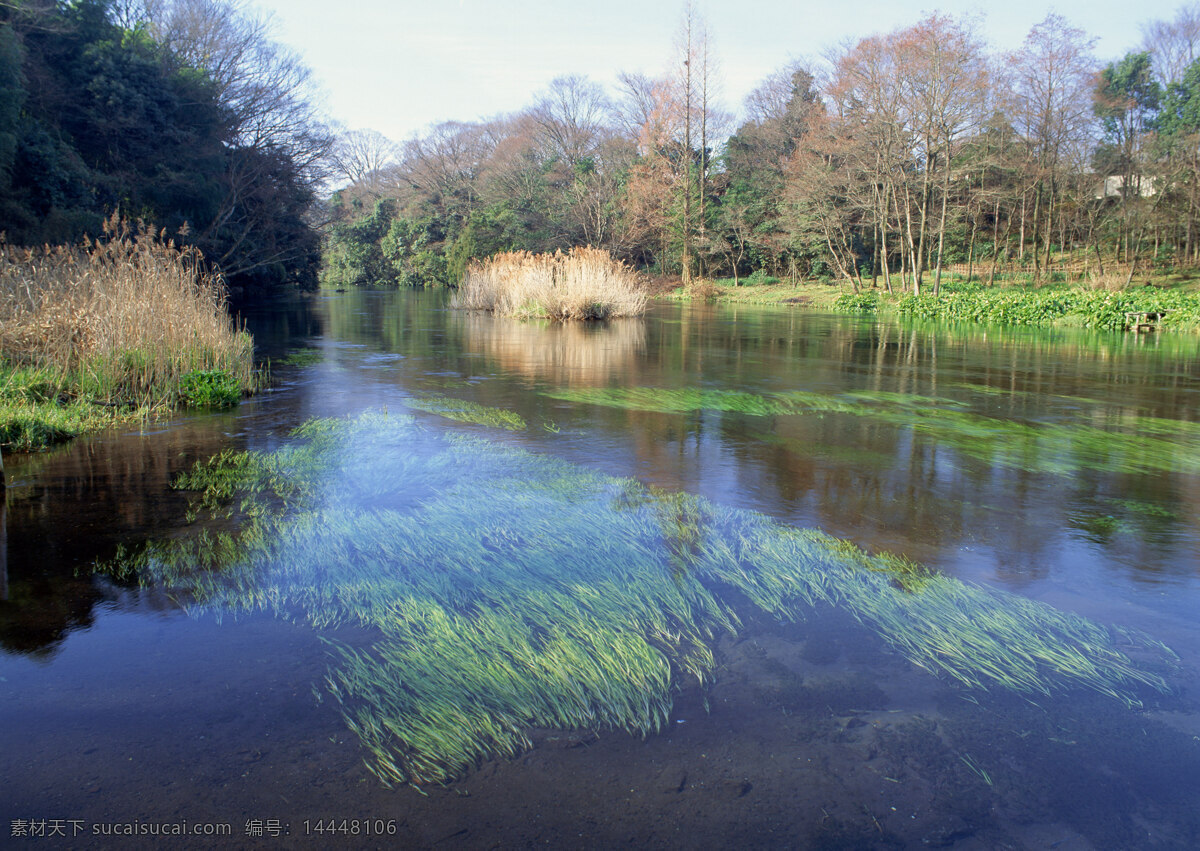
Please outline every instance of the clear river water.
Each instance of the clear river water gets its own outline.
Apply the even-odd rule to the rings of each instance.
[[[314,294],[244,316],[273,375],[270,388],[232,410],[189,414],[158,425],[83,438],[44,454],[5,457],[9,483],[0,518],[0,846],[51,847],[177,847],[714,848],[1200,848],[1200,339],[920,324],[774,308],[656,303],[644,318],[583,326],[514,321],[447,309],[442,292]]]

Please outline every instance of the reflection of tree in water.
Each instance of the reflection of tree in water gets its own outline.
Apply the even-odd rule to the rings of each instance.
[[[458,312],[447,318],[447,333],[461,335],[463,349],[488,356],[507,372],[567,386],[580,385],[603,385],[627,380],[645,354],[646,345],[645,322],[640,319],[628,319],[599,323],[570,323],[534,322],[498,318],[475,312]]]
[[[646,350],[646,331],[643,319],[628,319],[597,323],[563,323],[506,319],[476,312],[433,309],[440,306],[439,293],[381,292],[354,292],[318,305],[329,336],[339,340],[366,344],[409,357],[432,358],[441,367],[469,376],[480,371],[480,356],[486,359],[490,370],[499,369],[509,374],[569,385],[585,385],[624,381],[639,373]]]
[[[1040,557],[1069,535],[1102,547],[1106,558],[1145,573],[1177,569],[1189,544],[1184,512],[1166,507],[1188,502],[1187,488],[1200,472],[1200,426],[1189,421],[1113,413],[1103,401],[1064,400],[1084,413],[1068,418],[1032,405],[1027,418],[994,413],[987,385],[948,388],[947,396],[884,390],[789,391],[759,394],[723,389],[622,386],[563,388],[545,393],[551,398],[621,411],[630,426],[663,437],[681,429],[695,437],[694,457],[701,452],[701,425],[709,424],[710,441],[739,458],[738,470],[756,469],[754,480],[771,482],[787,506],[803,506],[826,528],[874,547],[908,552],[930,562],[953,558],[961,545],[974,540],[1007,553],[1005,573],[1020,561],[1032,568],[1031,578],[1043,578],[1055,562]],[[645,444],[631,437],[641,457],[661,458],[668,449],[682,450],[682,440]],[[1124,499],[1116,495],[1141,493],[1151,481],[1156,486],[1141,499]],[[1113,494],[1094,505],[1094,494]]]
[[[104,599],[90,581],[62,575],[48,575],[11,582],[9,596],[0,606],[0,645],[6,650],[39,658],[48,658],[56,653],[67,636],[75,630],[89,628],[93,623],[93,608]]]
[[[672,575],[677,581],[683,580],[703,554],[707,529],[713,518],[706,509],[704,500],[687,492],[673,491],[653,486],[644,486],[630,482],[616,504],[633,509],[647,504],[654,509],[658,526],[661,530],[661,541],[669,562]]]
[[[289,349],[296,346],[299,341],[319,337],[324,331],[324,321],[311,305],[311,296],[298,296],[291,298],[275,298],[267,305],[249,304],[239,310],[254,338],[257,357],[270,359],[274,363],[285,356]]]
[[[150,434],[80,438],[51,452],[6,458],[9,475],[3,521],[6,529],[0,532],[6,556],[7,595],[0,603],[0,646],[10,651],[44,657],[54,654],[72,631],[92,627],[96,604],[115,601],[125,590],[91,576],[92,564],[113,557],[118,544],[132,536],[166,533],[186,509],[187,499],[171,489],[171,481],[199,457],[208,457],[226,447],[229,441],[219,428],[224,416],[208,417],[208,425],[190,424]],[[167,609],[172,604],[138,594],[138,605]]]

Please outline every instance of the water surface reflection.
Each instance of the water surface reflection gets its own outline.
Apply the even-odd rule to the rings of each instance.
[[[243,845],[245,825],[273,818],[290,825],[292,842],[328,846],[330,836],[303,835],[305,818],[396,818],[397,841],[416,847],[558,844],[742,847],[1196,847],[1200,842],[1200,710],[1194,700],[1200,654],[1199,351],[1194,338],[926,328],[776,309],[658,304],[644,320],[584,328],[525,324],[444,310],[438,293],[355,293],[317,296],[247,317],[278,384],[232,413],[193,416],[145,433],[100,435],[44,455],[8,459],[7,599],[0,601],[0,762],[10,818],[230,821]],[[475,647],[497,584],[522,583],[505,568],[534,561],[553,599],[575,607],[600,580],[579,577],[617,557],[657,570],[644,594],[634,571],[609,596],[646,615],[654,595],[683,594],[690,608],[659,623],[665,635],[646,645],[667,660],[668,709],[657,703],[659,731],[642,739],[587,724],[569,730],[529,713],[520,758],[474,759],[448,788],[385,789],[363,764],[363,739],[346,723],[403,722],[404,670],[449,671],[437,653],[387,669],[349,664],[414,654],[417,620],[398,626],[405,570],[429,571]],[[213,558],[178,561],[176,572],[95,570],[150,540],[166,548],[195,539],[187,495],[169,485],[195,462],[228,450],[273,455],[295,444],[288,432],[311,417],[357,417],[368,410],[413,419],[417,431],[342,455],[369,487],[353,498],[333,480],[290,518],[291,546],[242,563],[254,570],[205,573]],[[986,601],[994,629],[1019,616],[1099,625],[1056,663],[1068,671],[1112,636],[1146,634],[1180,653],[1166,693],[1139,689],[1140,711],[1109,695],[1066,686],[1042,693],[964,686],[933,642],[939,627]],[[744,508],[763,513],[763,529],[813,528],[871,551],[897,553],[941,571],[938,588],[975,590],[943,609],[923,606],[912,575],[869,569],[795,620],[795,601],[774,608],[754,602],[765,542],[729,563],[709,552],[748,535]],[[484,438],[472,465],[500,464],[513,451],[543,472],[562,462],[607,484],[541,512],[513,487],[482,483],[451,463],[438,487],[406,486],[401,470],[436,464],[447,442]],[[382,560],[384,580],[354,576],[363,554],[318,558],[342,522],[365,528],[387,513],[386,534],[365,536],[374,544],[426,542],[419,558]],[[441,397],[518,414],[524,428],[498,429],[444,417],[445,405],[407,403]],[[301,617],[324,606],[294,604],[349,599],[386,621]],[[533,616],[517,630],[539,654],[554,646],[553,629]],[[1153,647],[1115,642],[1116,651],[1158,675]],[[837,558],[777,586],[786,590],[845,567]],[[214,536],[246,521],[237,512],[206,527]],[[281,581],[306,564],[327,582]],[[513,482],[561,482],[563,475],[510,475]],[[577,531],[556,539],[555,517]],[[1047,635],[1026,621],[1021,640]],[[353,679],[383,669],[399,679]],[[298,347],[318,354],[285,363]],[[264,606],[239,604],[244,589]],[[476,556],[448,559],[455,546]]]
[[[531,426],[518,439],[527,445],[603,469],[832,532],[871,548],[902,552],[951,572],[1006,584],[1044,580],[1087,585],[1115,574],[1193,586],[1200,557],[1197,513],[1200,425],[1196,421],[1200,368],[1196,341],[1189,337],[1137,338],[1079,332],[902,327],[893,323],[743,307],[657,305],[645,321],[571,330],[446,311],[428,296],[363,294],[319,306],[336,338],[402,355],[350,410],[432,388],[482,404],[513,410]],[[768,401],[810,395],[830,404],[765,411],[702,403],[664,411],[662,400],[682,394],[747,394]],[[649,404],[613,404],[614,394],[644,388]],[[349,365],[361,359],[354,351],[343,351]]]

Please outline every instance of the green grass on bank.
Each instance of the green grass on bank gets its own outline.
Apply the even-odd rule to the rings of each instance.
[[[989,287],[953,281],[944,284],[939,294],[886,294],[873,289],[858,293],[844,292],[834,300],[833,309],[845,312],[869,312],[891,310],[901,316],[924,320],[958,321],[1010,325],[1065,326],[1117,331],[1127,329],[1129,313],[1161,313],[1163,330],[1200,331],[1200,294],[1180,286],[1171,288],[1144,285],[1113,291],[1065,285]]]
[[[158,419],[180,408],[213,408],[230,406],[241,400],[245,390],[237,378],[222,370],[194,370],[184,374],[175,383],[153,387],[157,394],[121,403],[109,402],[89,390],[87,377],[58,374],[47,368],[13,366],[11,362],[0,362],[0,448],[4,451],[36,451],[87,433],[92,433],[115,426]]]
[[[798,281],[795,285],[788,281],[768,278],[760,282],[744,277],[736,286],[732,279],[701,280],[687,288],[679,287],[659,297],[668,300],[693,301],[713,301],[729,303],[772,305],[777,304],[793,305],[818,310],[833,310],[835,300],[846,291],[842,286],[816,281]]]
[[[42,448],[71,438],[81,433],[103,429],[120,421],[123,412],[111,407],[98,405],[82,399],[61,396],[58,378],[53,372],[43,369],[14,367],[10,364],[0,364],[0,447],[7,451],[24,451]]]
[[[920,297],[899,290],[886,292],[882,280],[855,293],[845,282],[791,281],[762,276],[743,277],[736,285],[733,279],[700,279],[687,288],[681,286],[660,296],[668,300],[713,301],[727,303],[792,305],[817,310],[853,313],[889,312],[914,319],[1016,325],[1076,327],[1118,331],[1126,329],[1126,313],[1164,313],[1161,329],[1200,333],[1200,277],[1175,271],[1137,278],[1128,288],[1108,279],[1106,288],[1060,282],[1038,285],[1030,277],[1016,278],[990,286],[955,275],[944,275],[939,295],[932,295],[932,278],[926,279],[924,292]]]

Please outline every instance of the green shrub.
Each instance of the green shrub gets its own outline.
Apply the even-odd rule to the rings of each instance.
[[[750,275],[742,280],[742,284],[747,286],[760,285],[770,285],[779,283],[781,279],[768,275],[765,270],[758,269]]]
[[[840,312],[874,312],[878,310],[879,302],[877,291],[868,291],[843,293],[836,298],[833,305],[833,309]]]
[[[188,407],[229,407],[237,404],[242,396],[242,390],[238,381],[227,373],[217,370],[195,370],[182,375],[179,382],[179,402]]]
[[[1165,327],[1200,329],[1200,296],[1175,290],[1137,288],[1116,292],[1053,288],[1035,289],[985,289],[974,287],[944,289],[939,295],[904,295],[897,301],[897,310],[901,315],[924,320],[948,320],[987,323],[1044,326],[1058,323],[1103,330],[1124,330],[1127,312],[1166,312]]]

